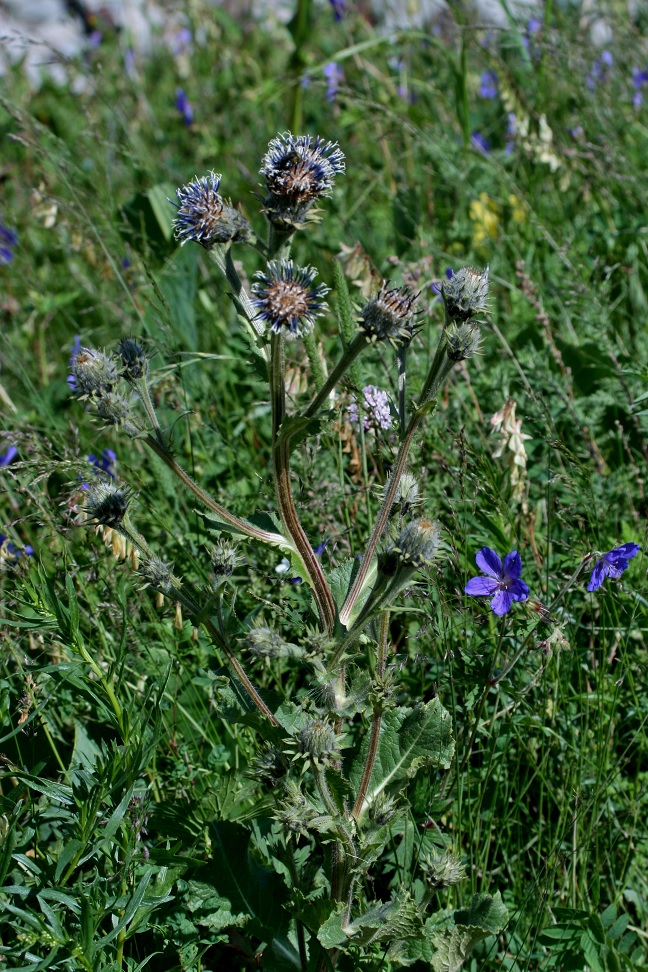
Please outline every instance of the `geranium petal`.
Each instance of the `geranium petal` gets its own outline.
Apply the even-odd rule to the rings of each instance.
[[[487,547],[480,549],[475,558],[477,565],[483,573],[491,577],[502,578],[502,563],[500,558],[495,551]]]
[[[598,561],[594,566],[587,589],[590,593],[600,588],[608,572],[609,566],[603,559]]]
[[[634,543],[626,543],[606,553],[604,558],[609,564],[613,564],[622,559],[627,561],[636,555],[640,551],[640,546]]]
[[[522,563],[520,555],[517,551],[513,551],[506,555],[504,562],[504,574],[510,578],[519,578],[522,571]]]
[[[628,560],[620,559],[613,563],[607,563],[606,572],[609,577],[616,579],[620,577],[624,571],[628,568],[629,564]]]
[[[518,579],[514,579],[508,583],[507,588],[514,601],[523,601],[527,599],[529,594],[529,589],[526,583]]]
[[[499,590],[492,599],[490,603],[491,608],[495,615],[501,616],[510,610],[513,600],[513,598],[509,591],[505,590]]]
[[[498,588],[498,581],[493,578],[481,576],[476,576],[468,581],[464,589],[465,593],[471,596],[479,596],[492,595]]]

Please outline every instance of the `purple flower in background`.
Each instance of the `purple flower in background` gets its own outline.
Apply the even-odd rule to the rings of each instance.
[[[192,106],[185,92],[182,88],[176,88],[176,95],[175,106],[181,115],[183,119],[185,126],[188,127],[193,123],[194,115]]]
[[[392,425],[392,417],[389,405],[389,399],[387,394],[376,386],[368,385],[363,390],[363,406],[364,410],[363,425],[365,431],[386,430],[390,429]],[[358,405],[355,400],[349,407],[348,416],[351,423],[359,427],[359,410]]]
[[[531,53],[533,53],[532,46],[532,41],[533,37],[541,32],[542,28],[542,21],[536,17],[531,17],[527,23],[525,33],[522,37],[522,42],[525,48]]]
[[[9,446],[5,453],[0,454],[0,468],[6,467],[16,458],[18,454],[18,449],[14,446]]]
[[[89,36],[88,41],[91,48],[96,48],[101,45],[102,37],[102,33],[98,30],[93,30]]]
[[[498,95],[498,77],[496,72],[490,71],[482,72],[478,93],[481,98],[488,99],[495,99]]]
[[[431,288],[433,292],[439,296],[442,296],[442,281],[433,281],[431,284]],[[447,267],[445,270],[445,277],[449,280],[453,278],[454,272],[453,268]]]
[[[636,107],[640,107],[643,103],[643,87],[648,85],[648,70],[642,72],[639,68],[634,68],[632,74],[633,85],[635,90],[633,96],[633,105]]]
[[[329,102],[333,102],[338,92],[340,84],[344,81],[344,72],[336,62],[330,62],[322,69],[327,82],[326,97]]]
[[[346,8],[345,0],[328,0],[332,8],[335,21],[339,22],[342,21]]]
[[[609,70],[613,65],[614,59],[610,51],[604,50],[598,58],[593,62],[591,70],[586,79],[586,84],[589,90],[594,90],[598,83],[604,83],[607,78]]]
[[[81,349],[81,343],[80,336],[76,334],[72,347],[69,365],[70,369],[72,368],[75,360]],[[67,382],[71,392],[74,393],[77,391],[77,384],[76,379],[72,373],[67,376]]]
[[[313,553],[320,558],[324,552],[331,537],[327,537],[323,542],[313,549]],[[284,573],[283,567],[284,561],[287,563],[286,571],[289,569],[289,563],[285,558],[275,570],[279,573]],[[292,577],[289,582],[294,585],[303,583],[303,580],[301,576]]]
[[[9,541],[7,536],[3,534],[0,534],[0,554],[9,560],[16,561],[24,555],[31,556],[34,554],[34,548],[30,545],[25,545],[23,550],[16,546],[13,542]]]
[[[471,578],[465,586],[465,593],[471,596],[493,596],[489,604],[495,615],[501,616],[509,611],[514,601],[523,601],[528,598],[529,588],[520,578],[522,570],[522,562],[517,550],[507,554],[503,563],[495,551],[485,546],[476,554],[476,562],[483,575]]]
[[[3,225],[0,220],[0,265],[7,265],[12,261],[14,256],[13,249],[18,244],[18,236],[16,232]]]
[[[188,28],[182,28],[174,35],[173,40],[172,52],[173,56],[178,57],[185,53],[189,53],[191,49],[192,39],[192,31]]]
[[[490,145],[487,139],[479,132],[473,132],[471,135],[471,143],[472,147],[483,154],[488,154],[490,150]]]
[[[135,51],[131,48],[127,48],[124,54],[124,67],[127,75],[132,78],[136,76],[135,57]]]
[[[606,577],[618,578],[629,567],[629,561],[640,551],[640,546],[631,542],[608,551],[594,566],[587,589],[590,593],[600,588]]]
[[[99,473],[105,473],[109,478],[114,479],[116,474],[115,470],[117,459],[116,453],[113,450],[106,448],[98,459],[93,453],[87,457],[89,461]]]

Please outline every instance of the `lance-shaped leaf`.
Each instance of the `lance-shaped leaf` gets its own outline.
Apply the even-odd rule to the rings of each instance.
[[[367,792],[359,819],[381,794],[398,781],[412,778],[422,766],[449,767],[454,753],[454,742],[450,715],[436,697],[431,701],[411,709],[404,708],[387,712],[383,717],[378,752]],[[357,792],[368,755],[369,739],[368,734],[364,740],[359,757],[354,760],[351,772],[351,781]]]
[[[196,509],[197,514],[202,516],[209,521],[209,528],[236,537],[253,539],[277,547],[285,552],[290,553],[294,551],[292,543],[279,532],[277,522],[271,514],[265,513],[258,513],[249,518],[233,517],[231,522],[216,514]]]
[[[352,586],[360,565],[360,561],[354,558],[345,561],[330,572],[329,581],[332,594],[339,612],[340,611]],[[374,557],[363,583],[360,593],[355,603],[350,616],[346,623],[347,628],[350,628],[364,606],[376,580],[377,572],[377,558]]]

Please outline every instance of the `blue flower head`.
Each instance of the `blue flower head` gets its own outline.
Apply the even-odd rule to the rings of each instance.
[[[496,72],[492,71],[486,71],[481,74],[479,91],[477,92],[481,98],[488,99],[495,99],[498,95],[498,77]]]
[[[15,446],[11,445],[7,449],[4,453],[0,453],[0,468],[6,467],[16,458],[18,454],[18,450]]]
[[[186,127],[190,127],[192,125],[194,118],[193,108],[185,92],[182,88],[176,88],[176,95],[175,106],[181,115]]]
[[[8,265],[13,259],[13,250],[18,242],[18,237],[16,232],[3,225],[0,220],[0,265]]]
[[[529,588],[520,578],[522,570],[522,562],[518,551],[513,551],[506,555],[503,564],[496,552],[485,546],[476,554],[476,563],[484,575],[471,578],[465,586],[465,593],[471,596],[491,596],[490,606],[495,615],[501,616],[509,611],[514,601],[526,601],[529,594]]]
[[[324,298],[329,289],[325,284],[312,285],[317,272],[313,267],[297,267],[292,260],[284,260],[268,262],[267,272],[260,271],[256,273],[257,281],[252,286],[252,302],[258,310],[258,319],[266,323],[274,333],[279,333],[283,330],[294,336],[311,332],[314,326],[315,319],[323,314],[327,306]]]
[[[600,588],[606,577],[618,578],[629,567],[629,560],[636,556],[640,549],[639,545],[631,542],[608,551],[594,566],[587,589],[590,593]]]

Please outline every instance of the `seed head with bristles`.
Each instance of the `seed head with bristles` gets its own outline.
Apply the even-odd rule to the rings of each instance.
[[[178,201],[176,216],[173,223],[175,237],[183,245],[190,241],[197,242],[206,249],[210,249],[216,244],[223,244],[231,242],[246,242],[251,234],[249,225],[243,216],[220,196],[219,191],[222,176],[212,171],[209,175],[201,178],[196,177],[188,184],[175,190]]]
[[[130,499],[130,492],[109,482],[96,482],[91,485],[85,495],[84,509],[89,519],[95,523],[112,528],[118,527],[122,524],[127,512]]]
[[[419,294],[414,293],[404,286],[400,288],[390,288],[385,281],[378,294],[367,303],[361,312],[359,324],[371,343],[388,341],[397,346],[410,344],[415,331],[415,315],[414,306]]]

